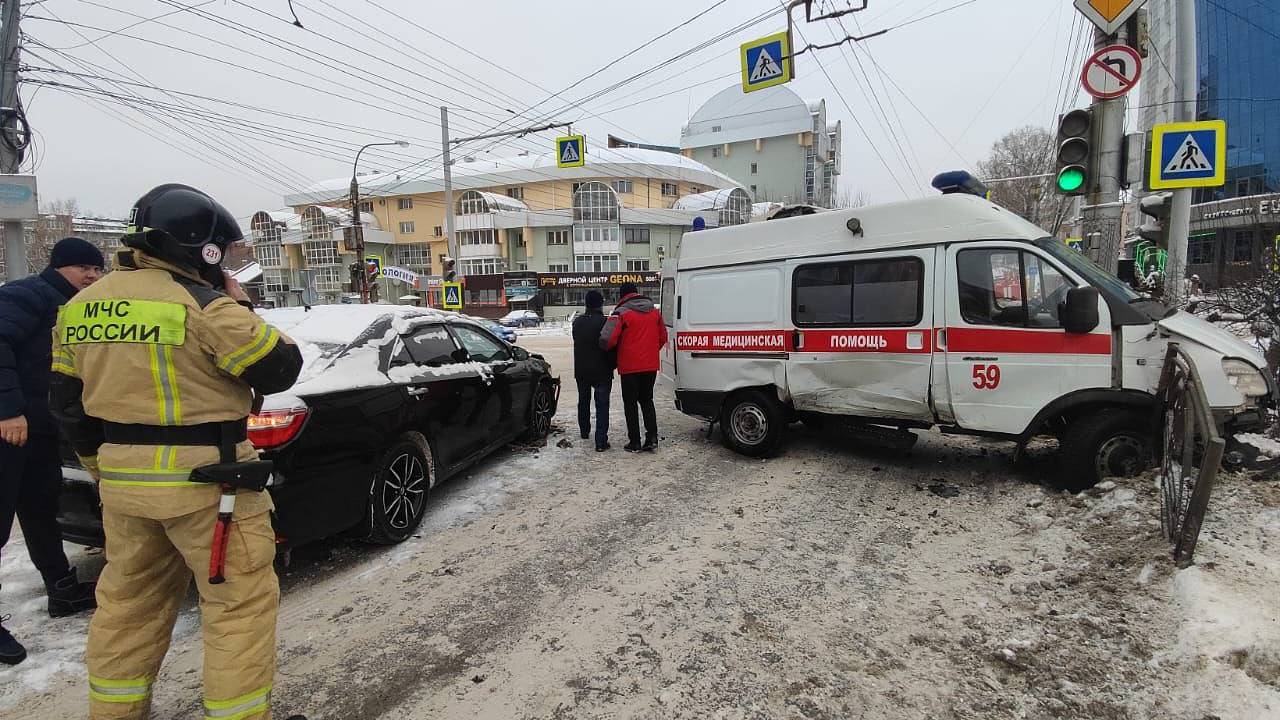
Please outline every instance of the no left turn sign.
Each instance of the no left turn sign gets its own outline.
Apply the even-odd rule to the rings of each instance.
[[[1094,97],[1100,99],[1111,99],[1123,96],[1135,86],[1141,75],[1142,67],[1141,58],[1136,50],[1126,45],[1111,45],[1095,52],[1086,63],[1082,73],[1082,83],[1085,90]]]

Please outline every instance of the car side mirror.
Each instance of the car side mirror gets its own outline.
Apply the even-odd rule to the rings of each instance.
[[[1100,321],[1098,308],[1100,298],[1098,289],[1091,287],[1078,287],[1068,290],[1066,298],[1059,306],[1059,317],[1062,325],[1066,332],[1076,334],[1083,334],[1092,332],[1098,325]]]
[[[515,360],[520,361],[525,361],[529,359],[530,355],[528,351],[518,346],[511,346],[510,350]]]
[[[470,356],[467,350],[463,348],[456,348],[451,354],[453,361],[459,363],[464,363],[470,361]]]

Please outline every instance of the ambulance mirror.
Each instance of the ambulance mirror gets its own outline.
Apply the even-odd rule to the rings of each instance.
[[[1093,331],[1098,325],[1100,321],[1098,308],[1100,299],[1098,289],[1091,287],[1071,288],[1067,293],[1066,299],[1059,307],[1059,315],[1062,326],[1068,333],[1083,334]]]
[[[849,231],[854,235],[862,235],[863,231],[860,220],[860,219],[856,218],[851,218],[847,221],[846,225]]]

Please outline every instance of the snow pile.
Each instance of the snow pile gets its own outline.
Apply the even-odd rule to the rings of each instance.
[[[1175,646],[1154,658],[1155,663],[1180,665],[1185,682],[1179,693],[1181,702],[1197,713],[1208,713],[1225,718],[1280,717],[1280,608],[1275,601],[1275,588],[1280,582],[1280,564],[1273,552],[1280,540],[1280,509],[1259,509],[1252,487],[1241,493],[1228,481],[1222,492],[1216,492],[1197,550],[1196,565],[1175,573],[1171,588],[1180,623]]]
[[[1262,434],[1250,433],[1236,434],[1235,439],[1239,442],[1256,448],[1262,454],[1268,457],[1276,458],[1280,458],[1280,441]]]

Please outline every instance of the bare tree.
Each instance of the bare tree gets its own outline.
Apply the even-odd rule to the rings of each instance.
[[[1198,303],[1197,311],[1207,311],[1209,320],[1225,323],[1238,333],[1246,332],[1254,336],[1263,351],[1270,371],[1274,376],[1280,366],[1280,272],[1276,272],[1277,262],[1274,250],[1267,250],[1263,257],[1263,267],[1271,270],[1246,273],[1232,280],[1216,291],[1209,293]]]
[[[993,145],[989,157],[978,164],[978,174],[987,181],[1003,178],[1022,178],[1026,179],[987,183],[993,192],[991,200],[1056,235],[1059,231],[1069,210],[1068,198],[1055,192],[1046,178],[1027,177],[1051,173],[1054,163],[1053,149],[1055,137],[1048,129],[1032,126],[1024,126],[1008,133]]]
[[[834,201],[834,209],[847,209],[863,207],[870,204],[870,194],[862,190],[845,189],[838,194]]]

